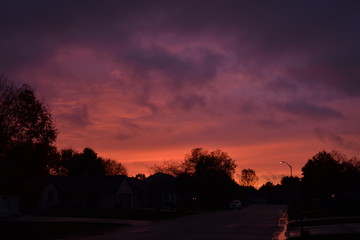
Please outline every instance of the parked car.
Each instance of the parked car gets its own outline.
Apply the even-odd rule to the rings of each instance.
[[[232,200],[229,205],[230,209],[240,209],[242,205],[240,200]]]

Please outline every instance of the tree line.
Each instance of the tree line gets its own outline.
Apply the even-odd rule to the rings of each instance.
[[[91,148],[86,148],[79,152],[73,149],[63,149],[58,151],[54,144],[59,133],[55,126],[49,110],[45,104],[37,99],[34,89],[28,85],[16,86],[3,75],[0,78],[0,194],[15,194],[30,195],[35,193],[41,188],[51,175],[70,176],[90,176],[127,175],[127,170],[122,164],[114,160],[101,157]],[[181,180],[183,187],[215,201],[221,201],[224,197],[233,198],[239,197],[239,187],[252,187],[258,179],[254,170],[249,168],[241,171],[240,182],[236,182],[233,177],[237,166],[235,161],[226,153],[220,150],[211,151],[201,148],[194,148],[185,157],[184,161],[180,163],[165,161],[152,167],[154,173],[159,172],[169,174]],[[357,191],[360,181],[360,162],[357,158],[348,159],[342,154],[336,151],[330,152],[323,151],[310,158],[302,169],[302,177],[284,177],[279,185],[268,182],[259,189],[273,194],[277,189],[289,186],[293,189],[300,189],[304,199],[317,199],[323,202],[342,194],[349,194],[359,200],[359,191]],[[136,178],[141,179],[145,178],[145,174],[138,174]]]
[[[110,159],[99,157],[95,151],[89,148],[85,148],[81,153],[73,149],[63,149],[58,151],[54,144],[59,133],[53,122],[52,116],[47,106],[37,98],[34,89],[26,84],[19,86],[8,80],[6,76],[2,75],[0,77],[0,193],[11,194],[30,195],[36,193],[48,179],[50,175],[75,176],[127,175],[126,169],[122,164]]]
[[[258,190],[267,194],[269,203],[289,203],[290,205],[288,214],[290,218],[297,218],[301,215],[303,210],[322,212],[326,214],[333,212],[336,214],[359,214],[360,210],[360,193],[359,189],[360,183],[360,161],[357,157],[348,158],[343,154],[334,150],[330,152],[320,151],[308,160],[302,168],[302,177],[283,177],[280,184],[275,185],[271,182],[266,183]]]
[[[85,148],[81,152],[70,148],[58,150],[54,144],[59,133],[58,129],[56,128],[48,107],[36,97],[35,90],[28,85],[16,86],[3,75],[0,79],[0,194],[7,194],[28,197],[35,196],[44,186],[52,175],[63,176],[92,176],[127,175],[127,170],[122,164],[114,160],[101,157],[91,148]],[[220,202],[225,197],[232,198],[238,191],[239,184],[233,178],[236,167],[235,161],[226,153],[220,150],[211,151],[201,148],[194,148],[185,158],[183,163],[178,165],[171,163],[153,166],[153,173],[160,172],[169,174],[180,180],[181,184],[178,188],[186,189],[200,195],[205,199],[211,199],[216,202]],[[251,186],[257,179],[255,171],[245,168],[242,172],[242,183],[247,186]],[[135,178],[142,179],[147,178],[144,174],[138,174]]]
[[[111,159],[107,159],[99,156],[97,154],[93,149],[89,148],[84,148],[82,152],[78,152],[73,149],[70,148],[66,149],[62,149],[58,154],[56,159],[52,161],[49,166],[49,170],[51,175],[65,176],[102,176],[123,175],[127,175],[127,169],[122,164]]]

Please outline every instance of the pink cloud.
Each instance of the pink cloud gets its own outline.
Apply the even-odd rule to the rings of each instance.
[[[360,113],[356,107],[359,101],[359,63],[357,56],[359,52],[358,13],[359,5],[355,3],[326,3],[296,3],[280,2],[269,4],[244,3],[236,1],[210,1],[205,5],[194,1],[162,2],[139,1],[122,3],[111,1],[99,4],[89,1],[50,3],[46,1],[18,4],[6,1],[0,11],[0,24],[3,28],[0,44],[0,69],[16,82],[27,82],[36,88],[38,94],[49,106],[61,133],[57,142],[58,147],[92,148],[105,157],[113,158],[129,166],[129,172],[145,171],[149,164],[166,159],[181,160],[193,147],[220,148],[236,159],[241,167],[254,168],[265,179],[273,179],[288,173],[277,164],[279,159],[293,161],[296,174],[308,159],[318,151],[337,149],[349,154],[360,155],[355,140],[360,134],[358,124]]]

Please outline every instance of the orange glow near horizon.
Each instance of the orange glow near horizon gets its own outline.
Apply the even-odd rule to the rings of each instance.
[[[290,171],[288,167],[279,163],[281,161],[287,161],[293,167],[293,176],[301,177],[301,169],[310,158],[320,151],[324,150],[319,143],[310,139],[303,141],[293,141],[290,143],[285,141],[274,143],[268,143],[245,145],[240,147],[234,146],[227,146],[215,147],[211,145],[207,146],[181,147],[169,147],[165,149],[158,148],[154,149],[141,149],[141,145],[138,149],[134,148],[131,150],[102,150],[99,148],[91,147],[97,152],[99,156],[106,158],[110,158],[122,163],[127,168],[129,176],[134,176],[139,173],[143,173],[147,176],[153,174],[151,167],[169,160],[179,163],[183,162],[186,154],[190,153],[191,149],[198,147],[202,147],[211,151],[213,150],[220,149],[228,153],[230,157],[236,160],[237,168],[233,178],[239,183],[241,169],[250,168],[254,170],[259,178],[258,182],[256,183],[255,187],[259,187],[269,181],[275,184],[280,183],[281,178],[285,176],[290,176]],[[83,146],[83,147],[74,149],[80,150],[84,147],[90,147],[92,146]],[[326,150],[330,151],[333,150],[329,148]]]
[[[301,169],[310,158],[320,151],[338,150],[349,157],[360,156],[360,93],[358,56],[360,37],[358,30],[360,15],[355,12],[359,3],[321,4],[303,0],[296,4],[291,1],[264,5],[261,12],[257,3],[213,1],[205,7],[192,1],[174,1],[171,5],[160,1],[141,1],[135,4],[118,1],[107,1],[85,5],[80,1],[58,1],[56,8],[50,3],[24,1],[20,6],[4,0],[3,27],[0,48],[4,61],[0,61],[0,69],[16,84],[27,83],[35,89],[37,95],[49,108],[60,133],[56,143],[59,148],[73,148],[79,151],[88,146],[100,156],[118,161],[125,165],[130,176],[140,173],[150,174],[150,167],[165,160],[183,161],[186,154],[198,146],[210,150],[220,149],[236,160],[238,167],[234,179],[245,168],[253,168],[259,177],[259,185],[267,181],[278,183],[282,177],[290,174],[288,167],[278,163],[285,160],[292,165],[294,176],[301,176]],[[322,11],[307,11],[318,8]]]

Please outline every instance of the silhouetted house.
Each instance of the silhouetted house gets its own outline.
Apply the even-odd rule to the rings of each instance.
[[[170,175],[162,173],[157,173],[155,174],[150,176],[144,180],[151,190],[149,197],[149,204],[153,206],[174,206],[178,204],[178,196],[177,179],[174,177]]]
[[[143,180],[124,176],[79,177],[57,176],[53,177],[41,193],[39,204],[42,211],[50,208],[143,208],[166,207],[175,207],[179,202],[179,195],[177,179],[169,174],[157,173]]]
[[[175,206],[178,202],[177,179],[170,175],[162,173],[156,173],[143,180],[141,180],[134,178],[128,178],[131,187],[133,191],[132,199],[133,207],[138,208],[171,207]]]
[[[40,198],[40,209],[45,210],[51,208],[121,208],[132,208],[132,195],[133,193],[126,176],[120,176],[78,177],[58,176],[54,176],[50,181],[43,191]]]
[[[19,197],[17,196],[6,195],[4,194],[5,195],[0,195],[0,217],[7,217],[16,215],[20,215],[19,204]]]
[[[128,178],[129,183],[132,189],[132,207],[135,208],[147,208],[152,207],[150,203],[150,198],[152,191],[152,187],[143,180],[136,179],[137,178],[132,178]]]

